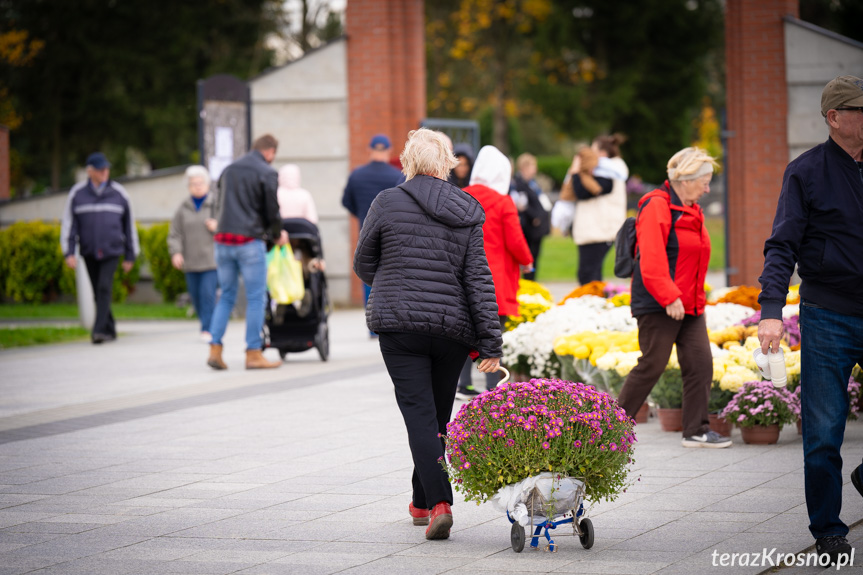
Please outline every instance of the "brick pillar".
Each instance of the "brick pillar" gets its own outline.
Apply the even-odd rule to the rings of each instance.
[[[783,15],[798,16],[798,0],[728,0],[726,6],[725,30],[726,52],[726,91],[729,138],[727,163],[728,233],[726,240],[730,268],[729,285],[758,285],[757,279],[762,271],[764,242],[770,233],[784,170],[789,160],[787,125],[788,110]]]
[[[426,94],[424,28],[424,0],[351,0],[347,3],[346,16],[349,137],[349,156],[351,169],[368,162],[368,145],[373,135],[384,132],[391,139],[393,156],[398,156],[403,148],[409,131],[418,128],[426,113]],[[352,273],[351,298],[353,303],[362,304],[362,290],[360,281]],[[351,261],[358,234],[356,218],[352,218],[351,245]]]
[[[11,195],[10,184],[10,152],[9,131],[6,126],[0,125],[0,200],[10,199]]]

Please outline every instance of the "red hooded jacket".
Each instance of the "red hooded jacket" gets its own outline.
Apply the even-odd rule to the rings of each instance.
[[[485,212],[486,218],[482,227],[485,250],[495,287],[495,293],[500,315],[519,316],[517,298],[518,284],[520,276],[519,264],[527,265],[532,263],[532,257],[520,224],[518,212],[511,198],[507,195],[503,195],[485,185],[475,184],[463,190],[479,201]]]
[[[662,187],[647,194],[640,200],[636,226],[636,263],[631,286],[631,307],[633,316],[649,313],[664,312],[667,306],[680,297],[686,314],[698,316],[703,313],[706,300],[704,285],[711,249],[709,236],[705,227],[703,213],[699,205],[685,206],[667,180]]]

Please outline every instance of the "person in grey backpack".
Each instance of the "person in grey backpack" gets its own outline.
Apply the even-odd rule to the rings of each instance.
[[[762,289],[759,299],[762,317],[757,330],[762,352],[778,349],[784,330],[782,312],[795,263],[800,277],[801,389],[801,409],[804,461],[804,482],[810,533],[816,540],[816,551],[834,562],[852,550],[846,538],[849,528],[840,518],[843,486],[841,449],[849,408],[848,383],[854,364],[863,362],[863,263],[859,250],[863,239],[863,79],[842,75],[829,82],[822,91],[821,112],[828,127],[829,139],[798,156],[786,167],[771,234],[764,246],[765,263],[760,280]],[[863,467],[861,463],[851,473],[852,484],[863,496]]]
[[[415,525],[427,525],[426,539],[449,538],[452,516],[453,491],[447,474],[439,460],[444,454],[444,435],[451,416],[460,370],[473,349],[481,360],[477,369],[486,373],[497,371],[502,353],[502,340],[494,286],[483,243],[484,210],[478,201],[445,179],[457,162],[443,134],[425,128],[410,132],[401,159],[407,181],[377,194],[364,221],[352,266],[358,277],[372,288],[365,314],[368,328],[378,334],[380,347],[407,430],[413,462],[413,495],[408,509]]]
[[[209,194],[210,178],[207,169],[197,164],[186,169],[185,178],[189,194],[178,207],[170,224],[167,242],[172,264],[175,268],[184,272],[189,296],[200,321],[200,338],[207,343],[211,343],[210,324],[215,306],[218,281],[214,251],[214,242],[213,235],[216,229],[214,198]]]
[[[96,306],[96,315],[91,335],[91,341],[95,344],[116,340],[117,335],[115,322],[111,309],[114,275],[121,258],[123,270],[127,273],[132,269],[140,248],[129,196],[123,186],[110,179],[110,163],[102,152],[96,152],[89,155],[86,162],[87,179],[73,186],[70,191],[61,222],[61,245],[67,266],[73,269],[77,267],[76,245],[85,262],[94,293]]]

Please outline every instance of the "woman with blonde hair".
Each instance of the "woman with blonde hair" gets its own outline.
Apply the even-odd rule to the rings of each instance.
[[[713,372],[712,358],[704,315],[706,299],[704,285],[710,254],[710,241],[698,201],[707,192],[717,162],[702,149],[690,147],[677,152],[667,163],[668,178],[662,187],[647,194],[640,200],[636,224],[636,263],[631,286],[631,310],[638,323],[638,337],[642,356],[625,381],[617,401],[630,417],[634,417],[663,372],[675,343],[683,382],[683,447],[725,448],[731,446],[731,440],[709,429],[708,404]]]
[[[189,295],[201,325],[200,338],[206,343],[211,343],[210,324],[215,307],[218,282],[214,252],[214,234],[217,222],[214,218],[214,199],[209,193],[210,179],[208,170],[199,164],[186,168],[185,181],[189,194],[178,207],[170,224],[167,241],[172,264],[175,268],[184,272]]]
[[[450,536],[453,494],[449,479],[439,460],[444,454],[444,436],[452,411],[459,373],[472,349],[482,358],[477,369],[486,373],[498,370],[502,346],[495,291],[483,244],[484,210],[478,201],[446,180],[457,161],[442,134],[423,128],[410,132],[401,159],[406,182],[377,194],[362,228],[352,266],[361,280],[372,287],[366,312],[367,327],[379,335],[380,348],[394,387],[397,403],[405,421],[413,463],[413,497],[408,509],[415,525],[427,525],[426,539],[444,539]]]

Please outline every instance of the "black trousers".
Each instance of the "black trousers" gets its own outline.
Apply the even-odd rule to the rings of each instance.
[[[612,245],[612,242],[601,242],[597,243],[578,245],[579,261],[579,266],[577,274],[578,281],[582,285],[595,281],[602,281],[602,266],[605,257]]]
[[[522,273],[522,277],[528,280],[535,281],[535,277],[538,269],[538,261],[543,237],[541,236],[537,238],[526,238],[530,253],[531,253],[533,261],[534,271]]]
[[[440,502],[453,503],[453,493],[449,478],[439,460],[444,454],[444,438],[438,436],[446,434],[446,425],[450,420],[460,371],[470,350],[467,346],[449,339],[421,334],[384,332],[379,334],[380,348],[388,371],[393,382],[396,400],[405,422],[409,444],[414,464],[412,479],[413,491],[413,505],[420,509],[430,509]]]
[[[618,403],[630,417],[634,417],[665,370],[673,345],[677,343],[677,354],[682,376],[683,395],[682,399],[683,437],[706,433],[709,429],[708,405],[713,375],[713,363],[704,315],[699,316],[685,315],[683,320],[679,321],[673,319],[663,312],[641,315],[637,317],[639,343],[642,354],[635,368],[631,370],[625,381],[618,398]]]
[[[96,316],[92,330],[93,334],[101,334],[116,337],[115,321],[111,311],[113,284],[113,278],[119,262],[119,257],[106,258],[99,260],[92,257],[84,257],[88,273],[94,293],[96,306]]]

